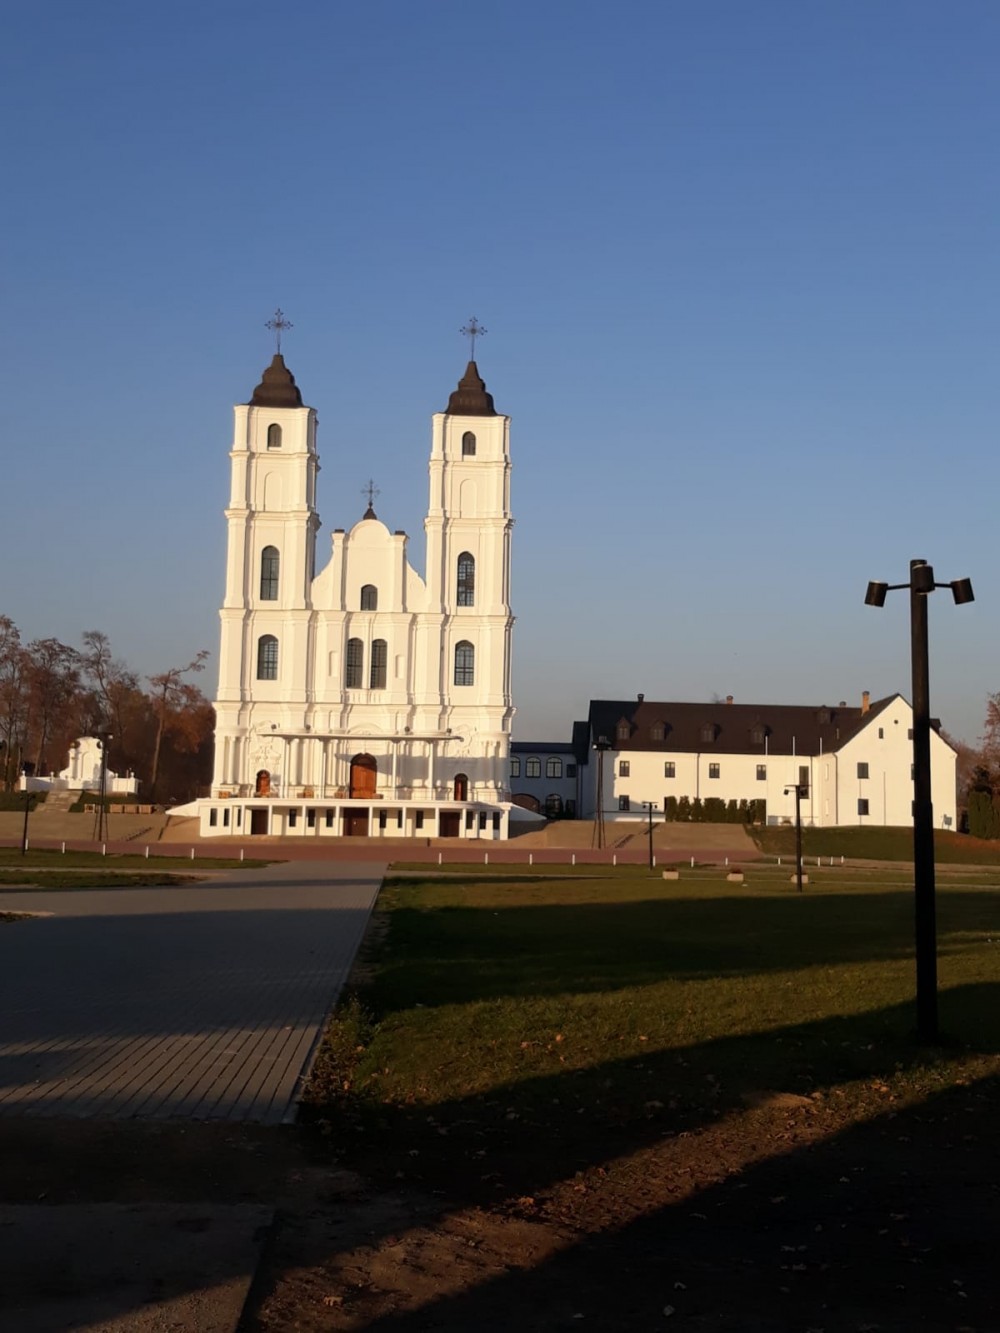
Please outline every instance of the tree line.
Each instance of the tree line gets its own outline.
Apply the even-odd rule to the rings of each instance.
[[[10,618],[0,614],[0,785],[5,792],[13,791],[22,772],[44,776],[65,768],[71,741],[86,734],[107,738],[109,768],[121,775],[133,773],[140,779],[141,800],[179,802],[195,797],[211,780],[214,713],[211,704],[188,677],[203,670],[208,654],[204,649],[187,663],[144,678],[114,654],[108,635],[96,629],[83,634],[80,648],[50,638],[23,642],[18,628]]]
[[[984,732],[978,748],[950,740],[958,752],[957,773],[959,807],[966,812],[962,825],[970,835],[982,838],[1000,839],[1000,692],[988,696]]]

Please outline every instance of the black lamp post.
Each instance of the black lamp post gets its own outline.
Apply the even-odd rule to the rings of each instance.
[[[604,754],[611,747],[607,737],[599,735],[596,740],[593,747],[597,754],[597,798],[595,814],[595,829],[594,838],[598,849],[603,849],[605,840],[604,815],[603,803],[604,797]]]
[[[655,808],[655,802],[651,800],[642,803],[648,808],[648,866],[651,871],[654,867],[653,835],[654,831],[653,816]]]
[[[935,583],[933,567],[923,560],[915,559],[910,562],[910,582],[897,585],[869,581],[865,602],[868,606],[883,607],[888,590],[908,589],[910,593],[914,795],[913,810],[914,886],[917,1023],[918,1038],[921,1042],[932,1043],[938,1039],[934,843],[930,743],[929,669],[927,597],[936,587],[950,587],[956,605],[974,601],[971,580],[966,578],[946,583]]]
[[[784,787],[784,794],[787,795],[789,791],[794,791],[795,797],[796,841],[796,863],[797,891],[801,893],[803,889],[803,857],[801,811],[801,800],[808,795],[808,786],[797,783]]]

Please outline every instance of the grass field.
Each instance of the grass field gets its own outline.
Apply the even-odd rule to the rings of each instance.
[[[806,856],[831,856],[858,859],[913,862],[913,830],[906,827],[845,827],[822,829],[803,827],[803,851]],[[1000,841],[987,841],[948,831],[935,830],[935,857],[939,864],[956,863],[990,865],[1000,865]],[[770,855],[795,856],[795,828],[790,826],[751,827],[749,832],[761,851]]]
[[[611,876],[513,873],[509,866],[495,873],[387,882],[380,900],[368,979],[333,1024],[313,1079],[310,1100],[342,1102],[345,1082],[354,1108],[415,1104],[458,1119],[474,1105],[499,1097],[513,1115],[563,1119],[568,1105],[589,1115],[617,1119],[646,1114],[651,1098],[675,1109],[731,1106],[763,1088],[810,1096],[836,1089],[866,1104],[873,1080],[902,1096],[925,1095],[985,1064],[994,1069],[1000,1044],[997,973],[1000,962],[1000,894],[990,873],[939,872],[939,929],[942,1026],[949,1044],[937,1050],[920,1049],[913,1040],[912,892],[905,871],[811,870],[807,892],[798,896],[784,868],[751,868],[745,885],[730,885],[718,871],[695,872],[672,884],[637,870]]]

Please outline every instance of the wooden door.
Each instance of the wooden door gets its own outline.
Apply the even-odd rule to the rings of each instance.
[[[455,811],[442,811],[439,818],[440,837],[447,838],[459,838],[461,822],[461,812]]]
[[[369,799],[374,797],[376,793],[377,777],[377,762],[371,754],[358,754],[351,760],[349,797],[353,799]]]
[[[365,810],[344,810],[344,836],[364,837],[369,835],[369,812]]]
[[[269,811],[266,809],[260,809],[254,808],[250,810],[251,820],[250,831],[251,835],[267,835],[269,830],[268,827],[268,821]]]

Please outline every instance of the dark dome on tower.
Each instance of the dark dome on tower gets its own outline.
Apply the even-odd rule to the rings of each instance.
[[[475,361],[470,361],[465,372],[456,389],[450,396],[446,413],[450,415],[463,416],[490,416],[497,415],[492,396],[486,389],[485,383],[480,376]]]
[[[284,408],[303,406],[301,393],[292,374],[287,367],[281,354],[276,353],[269,366],[265,369],[261,381],[254,390],[250,405]]]

